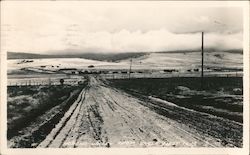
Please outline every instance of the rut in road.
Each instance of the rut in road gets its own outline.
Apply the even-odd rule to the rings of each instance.
[[[46,138],[38,147],[87,147],[149,147],[154,146],[158,147],[162,146],[169,147],[216,147],[221,146],[217,139],[208,136],[207,138],[202,137],[194,132],[190,132],[192,129],[185,125],[156,113],[147,107],[139,102],[143,102],[136,98],[131,96],[120,90],[116,89],[104,84],[101,80],[90,76],[88,87],[84,88],[75,102],[65,114],[61,120]]]

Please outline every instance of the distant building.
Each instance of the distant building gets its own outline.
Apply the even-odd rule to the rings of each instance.
[[[88,68],[94,68],[94,65],[89,65]]]
[[[76,68],[61,68],[63,69],[59,69],[58,71],[70,74],[78,74],[78,72]]]

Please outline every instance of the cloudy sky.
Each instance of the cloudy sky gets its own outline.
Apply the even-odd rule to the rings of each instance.
[[[238,7],[226,7],[224,6],[214,7],[191,5],[170,5],[166,2],[96,2],[76,2],[72,3],[53,1],[48,1],[43,3],[34,2],[24,3],[10,3],[6,2],[2,4],[1,27],[4,49],[8,51],[19,52],[46,53],[73,51],[78,52],[127,52],[150,51],[166,51],[192,49],[196,49],[200,48],[201,40],[201,31],[205,32],[205,48],[230,49],[242,49],[243,37],[243,16],[242,8]]]

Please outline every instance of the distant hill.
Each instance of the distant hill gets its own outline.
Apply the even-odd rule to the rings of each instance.
[[[25,53],[9,52],[7,54],[7,59],[33,59],[52,58],[81,58],[94,60],[103,61],[107,61],[114,62],[131,58],[136,58],[148,54],[146,53],[141,52],[135,53],[117,53],[119,54],[113,53],[92,53],[74,54],[68,54],[58,55],[60,54],[54,55],[36,54]]]
[[[26,59],[41,58],[48,57],[50,56],[37,54],[23,53],[11,52],[7,52],[7,59]]]
[[[169,51],[149,52],[141,52],[113,53],[92,53],[72,54],[56,54],[52,55],[40,54],[24,53],[12,52],[8,52],[7,55],[7,59],[32,59],[51,58],[81,58],[95,60],[101,61],[116,62],[132,58],[137,58],[142,56],[147,55],[151,53],[186,53],[199,52],[202,50],[179,50],[177,51]],[[241,54],[243,53],[243,50],[237,49],[235,50],[226,50],[221,52],[224,52]],[[204,52],[217,52],[220,50],[212,49],[205,49]]]
[[[243,50],[241,49],[237,49],[225,50],[221,50],[210,48],[208,49],[204,49],[204,52],[210,52],[208,53],[213,52],[223,52],[232,53],[243,54]],[[161,51],[155,53],[188,53],[197,52],[201,52],[200,48],[199,50],[183,50],[169,51]]]

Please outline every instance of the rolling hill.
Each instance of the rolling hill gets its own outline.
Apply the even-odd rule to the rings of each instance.
[[[136,58],[148,54],[143,52],[131,53],[92,53],[74,54],[61,54],[54,55],[56,54],[51,55],[41,54],[21,53],[15,52],[8,52],[7,55],[7,59],[38,59],[61,58],[81,58],[95,60],[102,61],[115,62],[126,59],[132,58]]]

